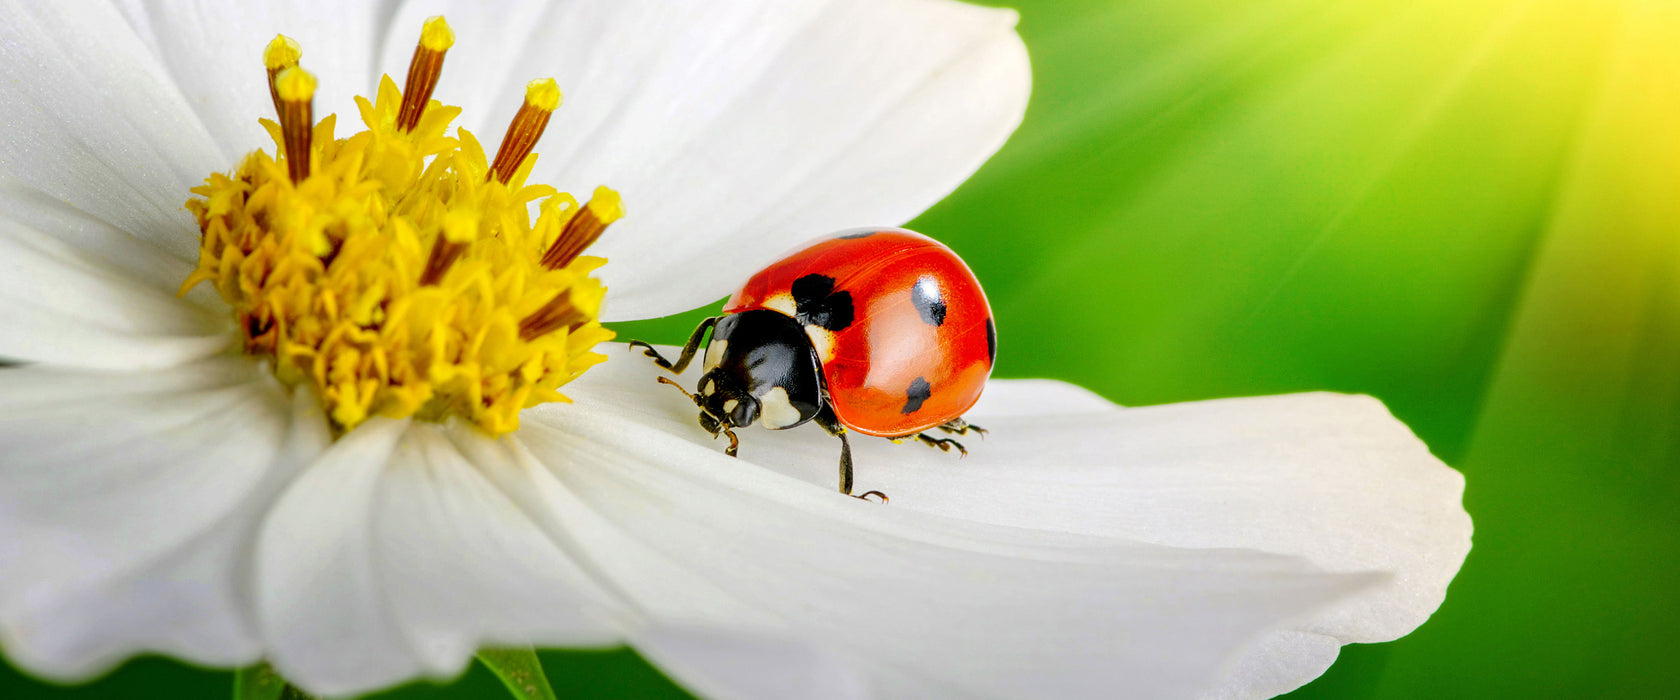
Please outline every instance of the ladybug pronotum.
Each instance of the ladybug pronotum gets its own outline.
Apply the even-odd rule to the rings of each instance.
[[[780,431],[813,421],[840,440],[839,491],[852,495],[853,473],[848,431],[897,440],[914,439],[945,451],[967,452],[956,440],[926,434],[933,429],[953,434],[986,433],[961,417],[978,400],[995,361],[996,333],[987,299],[972,272],[952,250],[930,238],[904,229],[863,229],[823,238],[764,268],[730,297],[721,316],[705,319],[693,333],[673,364],[644,342],[632,341],[660,366],[679,374],[689,365],[709,330],[702,375],[690,397],[699,408],[699,424],[714,436],[729,437],[728,455],[735,456],[739,442],[732,430],[758,422]],[[856,497],[874,496],[887,497],[876,490]]]

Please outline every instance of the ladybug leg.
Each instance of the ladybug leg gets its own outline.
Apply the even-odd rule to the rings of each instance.
[[[733,457],[738,457],[738,453],[739,441],[737,436],[729,426],[720,424],[720,432],[728,438],[730,443],[725,451],[726,455]]]
[[[721,317],[713,317],[703,320],[693,333],[681,351],[679,358],[674,364],[666,360],[648,343],[638,340],[632,340],[627,344],[633,347],[640,347],[644,349],[644,354],[654,360],[657,365],[676,374],[681,374],[692,361],[707,331],[711,329]]]
[[[979,434],[982,438],[990,432],[979,426],[968,423],[965,419],[958,417],[944,424],[937,426],[938,429],[947,433],[961,435],[965,435],[971,432]]]
[[[967,453],[966,448],[960,443],[953,439],[932,437],[924,433],[919,433],[914,437],[920,442],[939,449],[944,452],[949,452],[953,449],[957,450],[961,456],[966,457]]]
[[[881,504],[887,504],[890,499],[883,492],[872,490],[859,495],[853,495],[854,474],[852,456],[846,429],[833,414],[832,410],[825,406],[814,419],[825,431],[841,440],[842,448],[839,464],[839,492],[868,502],[870,496],[878,496]]]

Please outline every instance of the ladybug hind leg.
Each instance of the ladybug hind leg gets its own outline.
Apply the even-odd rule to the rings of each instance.
[[[982,438],[990,432],[977,425],[971,424],[961,417],[959,417],[938,426],[937,429],[950,434],[965,435],[971,432],[978,433]]]
[[[638,340],[630,340],[628,346],[643,348],[645,355],[653,359],[657,365],[676,374],[681,374],[691,362],[696,354],[706,333],[715,326],[720,317],[711,317],[702,321],[692,334],[680,353],[678,360],[674,363],[668,361],[664,358],[648,343]]]

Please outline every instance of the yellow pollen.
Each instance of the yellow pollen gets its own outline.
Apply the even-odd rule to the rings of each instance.
[[[539,110],[550,112],[557,110],[562,100],[562,94],[555,80],[551,78],[530,81],[527,85],[525,102]]]
[[[276,80],[276,87],[281,100],[285,102],[296,102],[312,100],[317,84],[316,79],[308,72],[295,66],[280,70]]]
[[[301,47],[296,41],[284,35],[277,35],[266,47],[263,56],[265,66],[268,70],[276,72],[283,68],[297,65],[301,58]]]
[[[443,52],[452,47],[455,40],[454,33],[442,15],[427,18],[424,24],[420,41],[420,46],[431,51]]]
[[[296,43],[279,36],[265,53],[280,119],[264,121],[280,156],[254,151],[230,174],[211,174],[186,204],[202,229],[199,265],[182,284],[181,293],[208,281],[233,309],[245,352],[265,360],[282,383],[317,397],[338,435],[375,416],[432,420],[460,417],[495,435],[517,429],[520,410],[543,403],[568,400],[557,390],[605,358],[592,347],[614,336],[597,321],[605,287],[591,275],[605,259],[575,254],[559,267],[544,264],[547,252],[585,248],[622,211],[616,193],[601,187],[586,207],[550,186],[525,183],[533,158],[527,158],[551,111],[529,106],[544,119],[522,125],[520,153],[505,177],[496,177],[476,136],[461,128],[446,134],[460,110],[421,98],[410,126],[399,126],[399,115],[408,102],[388,75],[381,82],[375,99],[356,98],[366,131],[335,139],[335,114],[314,123],[311,114],[316,79],[296,66]],[[416,53],[442,55],[454,37],[440,17],[426,22]],[[558,88],[548,83],[535,101],[558,106]]]

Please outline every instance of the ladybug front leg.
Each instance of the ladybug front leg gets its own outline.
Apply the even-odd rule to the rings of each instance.
[[[839,466],[839,489],[841,493],[863,500],[869,500],[870,495],[879,496],[882,504],[889,502],[888,496],[882,492],[872,490],[859,495],[853,495],[854,474],[852,458],[846,429],[838,420],[826,404],[813,420],[827,432],[841,440],[842,448]]]
[[[630,346],[644,348],[644,354],[653,359],[657,365],[676,374],[681,374],[691,362],[697,351],[707,331],[711,329],[721,317],[711,317],[702,321],[692,334],[690,338],[682,349],[679,358],[675,364],[666,360],[648,343],[638,340],[628,341]]]

